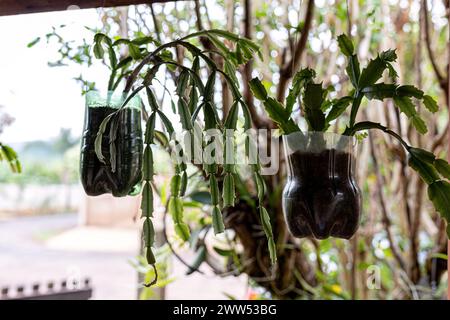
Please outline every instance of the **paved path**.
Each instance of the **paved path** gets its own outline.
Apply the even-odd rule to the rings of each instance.
[[[52,280],[57,281],[70,277],[87,276],[91,278],[94,289],[94,299],[136,299],[137,274],[127,261],[135,257],[138,251],[138,231],[134,229],[114,229],[77,227],[77,214],[59,214],[59,215],[43,216],[0,221],[0,287],[22,285],[30,285],[37,282],[45,283]],[[221,279],[216,277],[195,275],[185,276],[185,268],[173,260],[173,273],[177,280],[166,289],[166,299],[225,299],[224,291],[239,298],[245,298],[245,277]]]
[[[106,299],[135,299],[135,288],[137,278],[136,274],[127,261],[135,255],[131,252],[96,252],[56,249],[47,248],[46,240],[51,237],[77,226],[77,218],[75,214],[64,214],[60,215],[17,219],[0,223],[0,286],[16,285],[23,284],[29,285],[36,282],[45,283],[52,280],[58,281],[68,277],[89,276],[95,289],[93,298]]]

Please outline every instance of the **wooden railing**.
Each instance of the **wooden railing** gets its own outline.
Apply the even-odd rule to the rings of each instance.
[[[90,284],[90,279],[84,279],[83,283],[75,283],[68,287],[68,283],[65,279],[57,285],[53,282],[49,282],[45,285],[35,284],[28,288],[24,286],[17,286],[14,291],[9,287],[3,287],[0,291],[0,300],[89,300],[92,296],[93,290]]]
[[[53,11],[59,11],[78,8],[83,9],[90,8],[109,7],[113,7],[130,5],[156,3],[174,1],[180,1],[178,0],[105,0],[29,0],[25,1],[9,0],[0,0],[0,16],[7,15],[15,15],[20,14]]]

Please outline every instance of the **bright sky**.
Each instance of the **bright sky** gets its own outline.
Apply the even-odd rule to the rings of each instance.
[[[45,34],[51,31],[51,26],[68,25],[64,34],[66,38],[80,41],[84,37],[89,40],[93,35],[83,26],[98,27],[98,15],[96,10],[73,10],[59,12],[0,17],[0,33],[2,43],[0,53],[0,105],[6,106],[6,111],[16,119],[12,125],[6,128],[0,139],[6,143],[13,143],[41,139],[46,139],[56,136],[62,128],[70,128],[75,135],[81,135],[84,112],[84,99],[81,95],[80,84],[71,79],[82,72],[90,80],[100,82],[101,67],[95,67],[85,70],[78,66],[50,68],[46,63],[56,59],[57,46],[53,43],[46,45]],[[27,44],[38,36],[42,37],[41,42],[32,48],[27,48]]]
[[[46,44],[45,34],[51,31],[52,26],[67,25],[64,29],[64,38],[79,42],[85,37],[89,42],[92,37],[92,32],[86,30],[84,26],[95,27],[101,27],[98,12],[94,9],[87,10],[69,10],[57,12],[0,17],[0,35],[1,39],[0,62],[0,105],[6,106],[6,111],[16,119],[12,125],[6,128],[0,139],[6,143],[14,143],[42,139],[46,139],[56,136],[62,128],[71,128],[74,135],[81,135],[84,113],[84,98],[81,94],[80,84],[72,78],[83,73],[85,79],[96,82],[99,88],[105,87],[108,71],[104,67],[99,65],[89,68],[72,65],[68,67],[49,67],[46,62],[56,60],[57,54],[57,47],[54,43]],[[40,35],[42,41],[32,48],[27,48],[27,44]],[[210,15],[215,19],[219,19],[220,11],[210,7]],[[433,14],[433,21],[437,24],[437,17]],[[437,6],[433,6],[434,11],[441,9]],[[316,1],[316,5],[320,6],[321,1]],[[170,3],[164,6],[169,9]],[[391,0],[392,4],[399,0]]]

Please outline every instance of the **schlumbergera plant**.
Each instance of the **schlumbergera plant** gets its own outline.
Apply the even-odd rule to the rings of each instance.
[[[238,123],[242,123],[243,130],[251,129],[252,123],[251,115],[239,89],[239,82],[236,76],[236,69],[259,53],[259,48],[250,40],[222,30],[208,30],[195,33],[162,45],[150,37],[146,37],[132,40],[124,39],[112,40],[103,34],[96,34],[94,41],[94,52],[97,58],[102,58],[107,52],[111,74],[107,89],[111,91],[117,90],[121,82],[125,79],[122,107],[106,117],[100,125],[95,142],[95,151],[99,160],[106,164],[103,145],[105,135],[109,137],[109,161],[113,167],[117,157],[115,144],[118,128],[115,121],[129,101],[145,91],[147,104],[142,106],[145,120],[144,148],[142,158],[142,200],[141,205],[143,224],[143,231],[147,262],[154,267],[155,279],[144,285],[149,286],[155,284],[157,280],[156,263],[153,249],[155,244],[155,232],[152,220],[154,208],[153,200],[154,186],[154,167],[152,145],[159,144],[170,152],[176,150],[184,161],[174,161],[174,173],[170,183],[170,196],[166,207],[172,217],[176,234],[184,242],[193,238],[189,226],[185,221],[183,199],[186,195],[189,177],[187,163],[193,163],[194,152],[184,149],[176,134],[174,126],[163,110],[154,91],[155,81],[162,85],[171,98],[172,110],[178,114],[181,127],[193,140],[200,138],[200,147],[204,149],[217,138],[200,133],[213,129],[226,139],[223,155],[227,154],[226,150],[234,149],[236,145],[235,136],[228,134],[238,128]],[[215,234],[223,233],[225,228],[222,213],[225,208],[234,206],[236,198],[236,188],[243,197],[248,193],[247,188],[241,179],[233,161],[227,161],[223,159],[212,163],[194,164],[195,168],[208,183],[210,196],[211,222],[205,229],[212,228]],[[259,213],[260,223],[267,240],[271,263],[276,261],[276,248],[269,214],[263,204],[265,196],[265,184],[260,172],[260,165],[257,161],[250,166],[256,188],[257,198],[247,197],[249,202],[254,203]],[[214,100],[215,82],[218,75],[225,80],[231,92],[233,100],[226,117],[220,118]],[[174,94],[156,77],[158,70],[165,65],[174,77],[176,88]],[[172,57],[170,49],[184,48],[190,55],[189,65]],[[216,49],[203,51],[190,41],[200,38],[206,39],[215,45]],[[205,259],[205,246],[198,250],[198,257],[190,268],[191,272],[195,271]],[[122,45],[128,46],[129,55],[118,59],[116,48]],[[245,140],[246,157],[250,157],[250,150],[254,149],[253,141],[249,138]],[[219,66],[213,58],[216,54],[222,58],[223,66]],[[206,83],[202,81],[202,76],[206,71],[208,74]],[[158,118],[164,130],[157,130]],[[155,48],[148,52],[147,47],[151,42]],[[243,122],[238,121],[240,111],[243,116]],[[228,255],[227,250],[221,250],[221,254]],[[214,154],[215,160],[220,155]]]
[[[314,70],[307,68],[300,70],[294,77],[292,86],[284,104],[269,96],[264,86],[258,78],[251,79],[250,85],[254,96],[261,101],[267,114],[277,125],[283,134],[302,132],[299,126],[294,120],[294,105],[299,102],[301,114],[307,122],[307,131],[320,132],[326,132],[332,122],[340,117],[349,110],[349,121],[342,134],[348,136],[354,136],[360,131],[373,129],[380,130],[396,139],[404,148],[408,154],[408,165],[419,174],[428,187],[428,196],[435,208],[447,222],[447,233],[450,237],[450,183],[446,180],[450,179],[450,167],[447,161],[439,158],[429,151],[411,146],[397,133],[379,123],[368,121],[357,122],[357,115],[363,99],[378,100],[392,99],[395,105],[408,119],[414,128],[421,134],[427,133],[427,127],[416,108],[414,99],[420,100],[428,111],[434,113],[439,110],[437,103],[431,96],[427,95],[420,89],[412,85],[401,85],[396,83],[398,76],[392,63],[396,61],[397,57],[395,50],[383,51],[367,63],[366,67],[361,70],[359,61],[352,42],[348,36],[342,35],[337,38],[340,50],[347,57],[348,63],[346,71],[353,88],[348,94],[339,98],[329,99],[330,88],[323,88],[322,84],[314,81],[316,74]],[[387,83],[382,80],[386,70],[391,81]]]

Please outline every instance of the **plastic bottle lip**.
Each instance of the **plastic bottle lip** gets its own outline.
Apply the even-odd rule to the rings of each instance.
[[[91,90],[86,93],[86,106],[90,108],[102,107],[106,107],[114,109],[118,109],[122,106],[126,99],[126,98],[121,91],[105,91]],[[124,108],[132,108],[136,109],[140,111],[141,105],[141,100],[139,96],[140,95],[136,95],[128,101]]]
[[[353,136],[348,136],[330,132],[317,132],[312,131],[308,132],[296,132],[282,136],[285,150],[287,156],[299,151],[316,153],[321,151],[335,149],[333,150],[349,153],[354,153],[357,143],[357,139]]]

